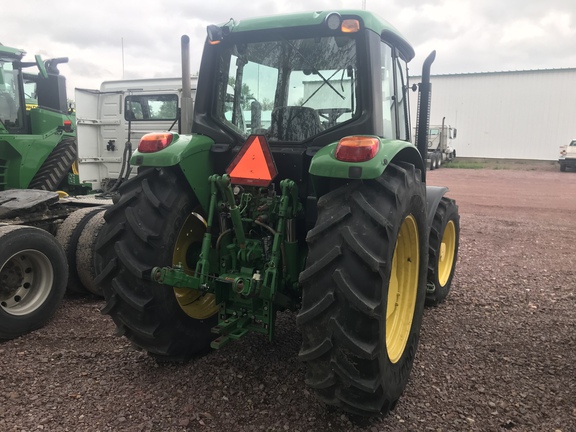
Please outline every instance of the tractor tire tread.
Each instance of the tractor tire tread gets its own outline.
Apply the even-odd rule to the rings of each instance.
[[[190,318],[180,307],[171,287],[158,284],[149,279],[153,266],[172,266],[172,248],[178,234],[176,230],[195,206],[196,199],[186,185],[186,181],[176,168],[148,168],[140,170],[137,176],[119,186],[119,201],[104,213],[105,223],[96,241],[96,266],[98,273],[96,280],[100,285],[106,301],[102,312],[111,316],[121,334],[136,346],[144,350],[159,362],[181,362],[208,351],[210,343],[215,337],[210,331],[216,324],[216,315],[204,320]]]
[[[427,292],[426,299],[426,306],[436,306],[445,300],[449,293],[454,275],[458,254],[460,226],[458,208],[455,201],[446,197],[442,197],[436,210],[430,230],[429,239],[429,255],[427,274],[428,283],[434,284],[435,288],[433,292]],[[440,248],[445,227],[450,220],[454,222],[456,233],[454,258],[451,271],[447,281],[442,287],[438,280],[438,271],[437,267],[440,253]]]
[[[64,249],[68,263],[68,279],[67,292],[77,294],[88,294],[89,292],[83,284],[79,276],[76,257],[79,239],[85,227],[93,216],[100,211],[102,211],[102,207],[87,207],[72,212],[59,226],[56,233],[56,239]]]
[[[408,374],[414,357],[424,304],[427,251],[425,247],[425,191],[420,179],[422,174],[410,164],[396,161],[387,168],[385,178],[348,184],[318,199],[318,222],[307,239],[310,250],[306,268],[301,274],[300,281],[303,286],[302,307],[296,319],[304,340],[298,357],[307,364],[306,382],[324,402],[354,414],[365,415],[385,414],[393,407],[401,393],[396,389],[387,389],[379,366],[385,343],[374,329],[385,310],[385,300],[380,288],[386,281],[385,268],[387,264],[381,254],[384,249],[391,257],[395,242],[395,232],[399,209],[415,208],[420,233],[419,246],[422,253],[419,271],[418,297],[414,319],[414,332],[403,356]]]
[[[28,188],[33,189],[38,189],[50,191],[56,191],[68,173],[73,164],[77,158],[77,147],[75,138],[66,138],[59,142],[48,156],[29,184]]]

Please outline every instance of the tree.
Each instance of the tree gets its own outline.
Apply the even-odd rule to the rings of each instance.
[[[245,82],[241,88],[240,100],[241,102],[242,110],[250,110],[250,105],[252,100],[255,99],[253,94],[249,86]],[[229,85],[235,89],[235,77],[229,77]]]

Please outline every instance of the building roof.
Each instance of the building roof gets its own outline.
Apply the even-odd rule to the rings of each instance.
[[[576,72],[576,68],[552,68],[550,69],[533,69],[521,70],[499,71],[468,72],[457,73],[453,73],[431,74],[431,77],[460,77],[465,76],[488,75],[517,74],[534,73],[566,72]],[[413,78],[417,78],[421,77],[421,73],[417,75],[409,75]]]

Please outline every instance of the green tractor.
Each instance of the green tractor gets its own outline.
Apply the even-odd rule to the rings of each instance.
[[[33,62],[24,62],[25,51],[0,45],[0,245],[0,339],[13,339],[41,327],[56,313],[67,286],[80,287],[79,275],[85,280],[84,286],[91,282],[91,245],[97,228],[87,229],[96,225],[99,220],[89,223],[89,218],[101,211],[100,203],[82,203],[72,199],[65,202],[59,198],[67,193],[80,194],[89,189],[80,183],[76,167],[77,152],[75,128],[75,116],[68,108],[65,79],[59,72],[58,65],[67,62],[68,58],[57,58],[44,61],[38,55]],[[38,73],[25,72],[32,67],[37,68]]]
[[[144,136],[130,162],[138,168],[138,175],[120,187],[117,202],[108,210],[96,243],[97,280],[107,300],[103,311],[111,316],[122,335],[160,361],[184,360],[255,332],[274,340],[276,313],[287,310],[297,312],[297,322],[303,338],[299,357],[307,366],[306,382],[324,402],[355,414],[374,415],[392,410],[405,388],[415,356],[425,303],[437,304],[447,296],[455,270],[459,237],[459,217],[456,202],[445,197],[446,188],[427,186],[424,161],[430,96],[430,68],[434,54],[424,64],[419,103],[418,146],[411,145],[408,97],[409,87],[407,65],[415,51],[393,26],[367,11],[332,11],[277,16],[209,26],[200,69],[191,133],[155,133]]]
[[[65,78],[58,72],[58,64],[67,62],[68,58],[57,58],[44,61],[37,55],[34,62],[26,62],[22,60],[26,53],[21,50],[0,45],[0,191],[12,189],[38,189],[54,191],[67,185],[78,185],[78,179],[73,167],[76,161],[77,149],[74,129],[75,125],[75,116],[69,112],[67,100]],[[40,73],[33,74],[24,71],[31,67],[36,67]]]

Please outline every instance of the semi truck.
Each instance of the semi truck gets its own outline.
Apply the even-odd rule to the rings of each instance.
[[[442,164],[452,161],[456,156],[456,151],[451,143],[457,137],[457,129],[449,125],[445,125],[445,118],[443,118],[441,125],[430,125],[428,133],[428,144],[427,161],[428,169],[432,170],[440,168]]]
[[[170,78],[126,79],[101,82],[100,89],[89,89],[77,88],[75,94],[77,122],[79,181],[91,184],[93,189],[106,193],[118,187],[121,182],[136,174],[128,164],[133,150],[144,134],[156,131],[181,131],[180,110],[182,103],[182,77]],[[190,99],[192,104],[196,89],[197,77],[191,76],[190,81],[191,95]]]
[[[566,146],[560,146],[560,152],[559,161],[560,171],[564,172],[568,168],[576,170],[576,139],[574,139]]]

